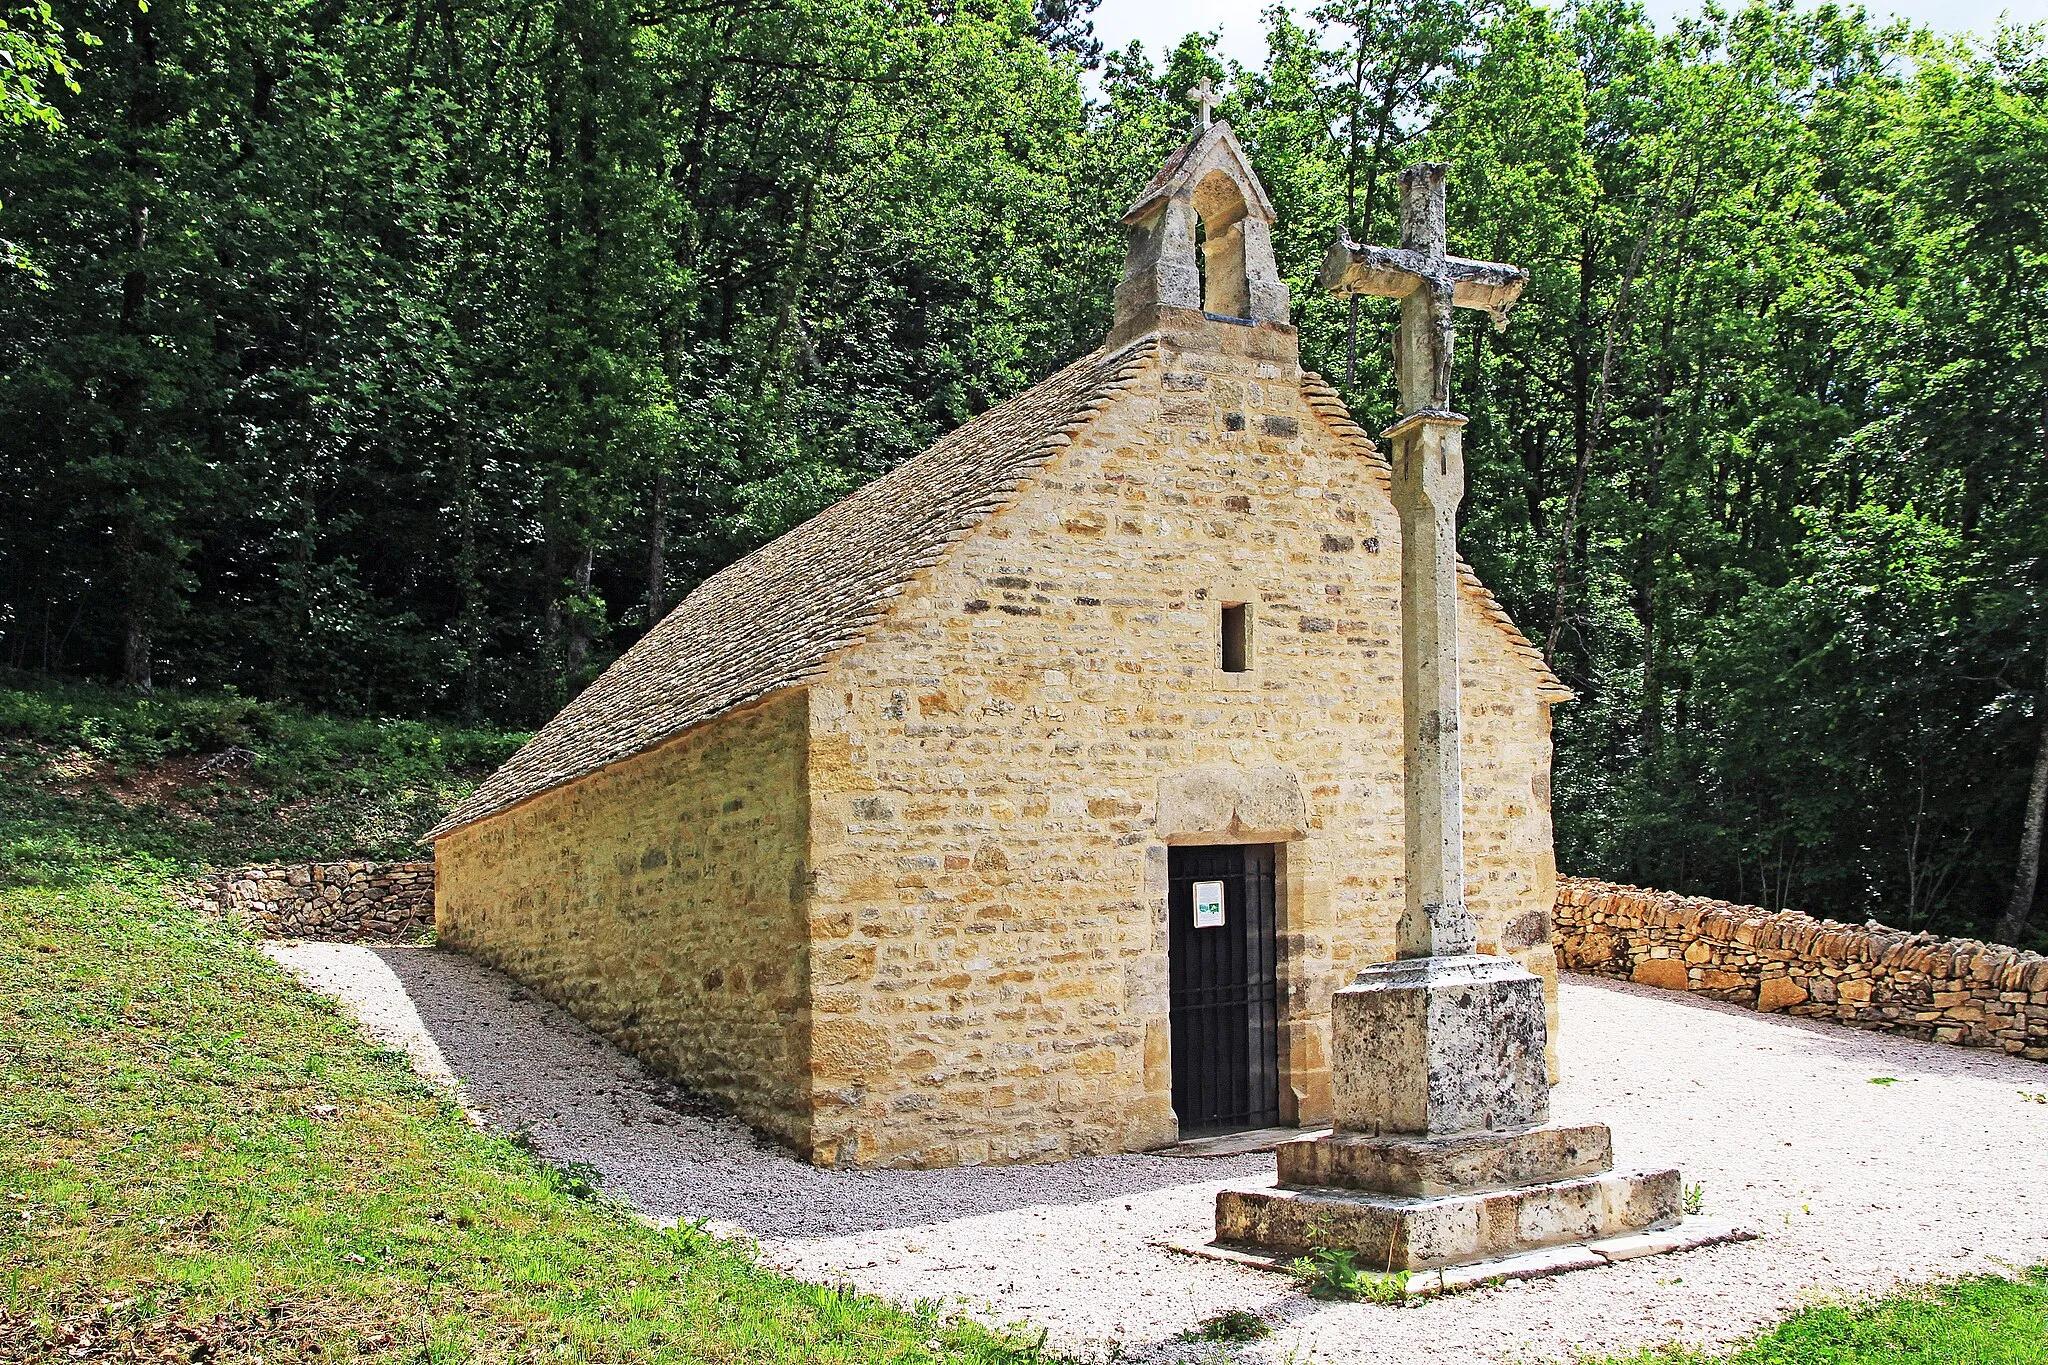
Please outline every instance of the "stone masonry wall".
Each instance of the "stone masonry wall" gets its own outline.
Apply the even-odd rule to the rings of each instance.
[[[1281,849],[1282,1119],[1313,1124],[1329,1116],[1329,999],[1362,965],[1390,958],[1403,891],[1398,521],[1371,454],[1326,423],[1283,363],[1172,344],[1022,491],[908,590],[868,638],[811,687],[815,1159],[846,1164],[941,1165],[1142,1149],[1172,1141],[1165,904],[1169,844],[1273,842]],[[1484,952],[1511,952],[1554,987],[1548,704],[1469,592],[1462,632],[1468,885]],[[1220,606],[1241,601],[1253,614],[1250,672],[1223,673],[1218,656]]]
[[[474,954],[535,988],[623,1047],[809,1156],[808,961],[803,908],[808,876],[807,712],[803,692],[789,690],[696,728],[670,742],[437,840],[439,943]]]
[[[265,936],[331,939],[404,939],[420,936],[434,926],[434,866],[432,862],[375,863],[351,861],[341,862],[251,866],[212,873],[201,879],[201,899],[219,911],[241,918]]]
[[[1823,1018],[1863,1028],[2048,1059],[2048,958],[2008,947],[1872,927],[1857,927],[1807,916],[1570,877],[1559,882],[1555,916],[1556,950],[1563,968],[1696,993],[1765,1011]]]

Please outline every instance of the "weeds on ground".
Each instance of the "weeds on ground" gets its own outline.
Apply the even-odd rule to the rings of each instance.
[[[2048,1365],[2048,1266],[2036,1266],[2013,1277],[1981,1275],[1934,1285],[1862,1304],[1812,1306],[1797,1313],[1776,1328],[1722,1355],[1672,1345],[1583,1365]]]
[[[418,858],[417,838],[517,747],[523,736],[415,721],[335,719],[225,693],[144,697],[115,689],[46,683],[23,674],[0,674],[0,873],[75,874],[102,863],[159,866],[354,858]]]
[[[1704,1202],[1704,1182],[1693,1182],[1682,1187],[1682,1208],[1685,1215],[1696,1216],[1701,1213]]]
[[[1247,1343],[1264,1339],[1272,1334],[1272,1327],[1256,1313],[1243,1309],[1230,1309],[1204,1319],[1194,1327],[1177,1334],[1176,1340],[1186,1342]]]
[[[1380,1273],[1356,1265],[1356,1254],[1353,1250],[1317,1247],[1310,1254],[1293,1262],[1290,1268],[1309,1283],[1308,1292],[1311,1297],[1323,1300],[1357,1300],[1380,1303],[1399,1304],[1408,1302],[1407,1286],[1411,1275],[1405,1270]]]

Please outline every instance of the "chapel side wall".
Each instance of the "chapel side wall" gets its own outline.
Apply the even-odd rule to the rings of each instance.
[[[809,1155],[808,958],[804,910],[808,872],[807,706],[802,691],[789,691],[695,728],[679,738],[437,840],[436,923],[440,944],[471,953],[537,990],[655,1068],[728,1105],[753,1125]]]
[[[1235,782],[1236,838],[1282,844],[1283,1117],[1309,1124],[1328,1119],[1329,997],[1363,965],[1390,958],[1402,889],[1397,518],[1376,471],[1315,414],[1292,376],[1254,359],[1185,353],[1158,361],[1005,509],[994,514],[892,606],[889,617],[812,688],[815,1159],[842,1164],[939,1165],[1144,1149],[1174,1140],[1166,986],[1164,819],[1176,842],[1227,842],[1234,834],[1190,824],[1184,792],[1162,813],[1162,777],[1220,773]],[[1547,917],[1553,885],[1548,806],[1549,712],[1529,672],[1467,594],[1463,618],[1469,891],[1484,951],[1512,951],[1554,986]],[[1254,670],[1223,675],[1215,655],[1219,603],[1252,603]],[[1273,773],[1296,787],[1306,818],[1293,830]]]

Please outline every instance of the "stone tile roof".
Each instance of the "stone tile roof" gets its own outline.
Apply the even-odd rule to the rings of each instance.
[[[1460,555],[1458,563],[1461,586],[1483,615],[1500,629],[1512,654],[1524,662],[1535,676],[1539,693],[1553,701],[1572,701],[1577,695],[1553,673],[1540,649],[1520,631],[1501,602]],[[1392,497],[1392,468],[1368,435],[1356,422],[1338,394],[1320,375],[1304,370],[1301,383],[1304,398],[1332,430],[1350,443],[1373,469],[1381,488]]]
[[[982,415],[844,500],[709,578],[602,674],[426,836],[429,841],[657,745],[692,725],[817,676],[836,653],[858,642],[900,592],[1012,493],[1141,372],[1158,342],[1149,336],[1117,351],[1094,353]],[[1325,380],[1304,371],[1303,398],[1371,466],[1384,490],[1392,488],[1389,466]],[[1461,560],[1463,586],[1536,675],[1539,691],[1554,699],[1573,696],[1545,665],[1540,651],[1518,631],[1501,605]]]
[[[425,837],[431,840],[658,744],[699,722],[816,676],[835,653],[857,642],[910,582],[1014,491],[1140,372],[1158,341],[1145,337],[1115,352],[1095,352],[964,425],[928,449],[825,511],[709,578],[613,664]]]

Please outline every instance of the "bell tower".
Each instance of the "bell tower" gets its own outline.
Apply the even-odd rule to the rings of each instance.
[[[1107,344],[1113,349],[1151,331],[1180,333],[1182,344],[1201,349],[1200,331],[1215,334],[1209,348],[1260,350],[1278,348],[1290,364],[1299,363],[1294,331],[1289,322],[1289,292],[1275,265],[1271,231],[1276,213],[1228,122],[1209,119],[1214,98],[1206,79],[1188,94],[1200,107],[1197,132],[1163,166],[1122,217],[1129,233],[1124,273],[1115,293],[1115,321]],[[1226,337],[1224,329],[1251,328],[1266,334],[1261,346],[1248,337]]]

